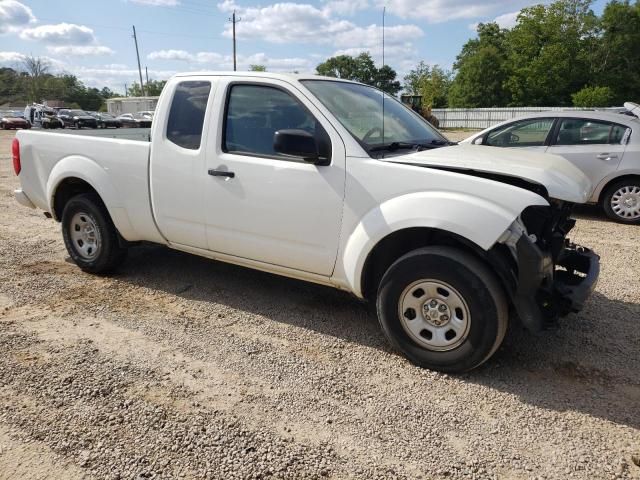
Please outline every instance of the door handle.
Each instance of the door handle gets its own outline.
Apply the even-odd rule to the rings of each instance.
[[[233,178],[235,177],[235,173],[231,171],[225,171],[212,169],[208,169],[208,174],[212,176],[221,177]]]
[[[608,161],[614,159],[618,158],[619,157],[615,154],[606,153],[602,153],[596,156],[599,159]]]

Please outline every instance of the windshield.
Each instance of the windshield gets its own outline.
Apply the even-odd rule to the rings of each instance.
[[[98,114],[104,119],[111,119],[116,118],[112,115],[107,113]]]
[[[88,115],[85,111],[79,110],[71,110],[70,113],[75,116],[88,116]]]
[[[326,80],[303,80],[302,82],[342,124],[350,133],[367,151],[371,152],[382,146],[390,144],[441,144],[449,142],[423,119],[400,102],[387,94],[384,94],[384,138],[382,117],[383,119],[382,91],[366,85]]]

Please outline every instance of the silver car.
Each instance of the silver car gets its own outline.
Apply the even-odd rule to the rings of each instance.
[[[551,111],[534,113],[500,123],[466,139],[460,143],[513,148],[525,148],[563,156],[584,172],[591,180],[593,187],[589,203],[601,205],[607,215],[619,223],[640,224],[640,120],[636,115],[640,115],[640,108],[637,104],[626,103],[626,114],[597,111]]]

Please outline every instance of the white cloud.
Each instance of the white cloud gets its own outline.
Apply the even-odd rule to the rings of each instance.
[[[172,49],[166,50],[154,51],[147,55],[147,58],[151,60],[173,60],[190,62],[194,62],[194,56],[188,52],[184,50],[177,50]]]
[[[184,50],[158,50],[150,53],[147,57],[150,60],[182,61],[194,66],[212,68],[220,70],[227,70],[232,68],[233,60],[231,55],[223,55],[216,52],[210,52],[204,51],[192,53]],[[273,58],[264,53],[256,53],[251,55],[238,55],[237,60],[238,67],[242,70],[248,69],[250,65],[264,65],[270,70],[278,71],[307,70],[311,68],[311,63],[308,59],[302,58]]]
[[[502,28],[512,29],[516,25],[517,21],[517,16],[519,15],[520,11],[508,13],[498,16],[493,20]]]
[[[5,66],[10,66],[8,67],[14,66],[20,63],[26,59],[26,55],[18,52],[6,51],[0,51],[0,65]]]
[[[222,10],[227,11],[235,8],[242,19],[236,26],[237,35],[242,38],[251,38],[260,39],[274,43],[286,43],[290,42],[303,43],[330,43],[333,36],[338,33],[347,31],[353,28],[354,24],[348,21],[333,18],[330,11],[326,9],[321,9],[309,4],[287,3],[278,3],[263,7],[238,8],[230,0],[226,0],[217,6]],[[230,38],[232,35],[231,26],[227,23],[223,35]]]
[[[540,3],[540,1],[522,0],[487,0],[483,2],[476,0],[377,0],[377,4],[380,8],[385,4],[389,13],[404,18],[423,18],[432,23],[444,22],[452,20],[467,19],[486,17],[506,10],[511,12],[514,8],[520,8],[529,5]]]
[[[128,0],[132,3],[144,5],[155,6],[176,6],[180,4],[180,0]]]
[[[23,30],[20,34],[20,37],[25,40],[35,40],[58,45],[88,45],[96,42],[96,40],[92,29],[82,25],[63,23],[58,24],[43,25]]]
[[[367,9],[370,5],[368,0],[330,0],[325,3],[325,8],[329,11],[336,14],[341,15],[352,15],[359,11]]]
[[[92,56],[113,55],[115,52],[109,47],[98,45],[85,45],[81,46],[67,45],[62,46],[48,46],[47,49],[50,53],[57,55],[72,56]]]
[[[0,0],[0,34],[17,31],[18,29],[36,21],[31,8],[15,0]]]

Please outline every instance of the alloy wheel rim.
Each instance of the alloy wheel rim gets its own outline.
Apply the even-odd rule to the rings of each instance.
[[[413,341],[423,348],[434,351],[447,351],[457,348],[467,338],[471,322],[470,310],[467,303],[459,292],[449,284],[438,280],[428,279],[423,279],[412,283],[401,293],[398,308],[398,314],[403,328]]]
[[[70,224],[70,236],[74,249],[80,257],[86,260],[93,260],[99,255],[101,247],[101,237],[100,232],[95,221],[91,216],[84,212],[78,212],[72,218]]]
[[[611,207],[614,213],[625,220],[632,220],[640,218],[640,186],[625,186],[620,188],[612,195],[611,202]]]

